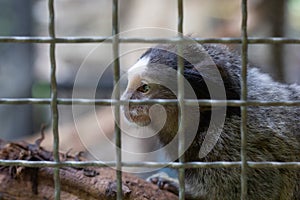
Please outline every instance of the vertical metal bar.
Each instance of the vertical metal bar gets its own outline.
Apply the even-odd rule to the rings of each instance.
[[[112,22],[113,48],[114,70],[114,85],[115,89],[114,98],[116,101],[120,100],[120,90],[118,82],[119,82],[120,76],[119,50],[119,31],[118,4],[118,0],[113,0],[112,13]],[[115,105],[114,113],[115,115],[115,133],[116,155],[116,162],[117,194],[117,199],[120,200],[122,199],[122,180],[121,151],[121,134],[120,127],[118,126],[120,123],[120,107],[119,105]]]
[[[183,78],[184,71],[183,54],[183,50],[182,43],[179,43],[177,49],[178,60],[177,61],[178,66],[177,70],[178,94],[178,100],[179,104],[180,114],[178,117],[178,121],[180,122],[178,129],[178,148],[179,162],[185,162],[184,152],[185,150],[184,124],[185,117],[184,102],[184,76]],[[178,172],[179,186],[179,199],[181,200],[185,199],[185,168],[179,168]],[[183,38],[183,0],[178,0],[178,23],[177,25],[178,37]]]
[[[178,0],[178,19],[177,30],[179,34],[179,37],[182,37],[183,31],[183,0]]]
[[[57,95],[57,91],[56,70],[56,64],[55,49],[56,45],[54,41],[50,43],[50,53],[51,75],[51,103],[52,119],[53,141],[53,151],[54,161],[59,162],[60,162],[59,155],[59,143],[58,122],[58,114]],[[49,16],[49,28],[48,26],[49,36],[53,39],[55,39],[55,19],[54,4],[54,0],[49,0],[48,2]],[[58,200],[60,199],[60,184],[59,167],[55,168],[54,169],[54,175],[55,195],[55,199]]]
[[[241,95],[241,100],[246,101],[247,101],[247,74],[248,52],[248,46],[247,25],[247,19],[248,15],[247,10],[247,0],[242,0],[242,23],[241,27],[242,41],[242,68],[241,77],[242,75],[241,84],[242,88]],[[247,145],[247,106],[241,106],[241,164],[242,162],[241,169],[241,199],[246,199],[247,195],[247,151],[246,153]]]
[[[276,15],[272,14],[270,17],[269,21],[271,24],[271,31],[272,37],[284,37],[285,33],[286,11],[286,6],[288,2],[284,0],[278,0],[273,2],[269,1],[266,2],[269,8],[271,14],[272,13],[276,13]],[[285,77],[284,62],[284,45],[282,44],[273,44],[275,45],[271,45],[271,56],[272,54],[271,65],[273,67],[275,74],[276,79],[280,81],[284,81]]]

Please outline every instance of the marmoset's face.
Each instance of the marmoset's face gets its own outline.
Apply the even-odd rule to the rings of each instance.
[[[149,59],[145,58],[141,58],[128,72],[128,84],[126,89],[123,95],[122,94],[122,99],[127,100],[137,100],[160,99],[171,99],[176,98],[174,94],[168,89],[160,84],[154,83],[152,79],[148,75],[148,71]],[[149,104],[147,105],[135,105],[130,103],[123,107],[123,111],[126,118],[129,122],[134,123],[140,126],[146,126],[150,124],[150,123],[155,124],[154,120],[159,120],[162,116],[162,112],[166,112],[160,110],[165,109],[169,106],[162,107],[154,106]],[[162,74],[157,73],[157,76],[162,76]]]
[[[146,60],[139,60],[128,72],[128,84],[126,89],[123,95],[122,94],[122,99],[126,100],[130,100],[135,99],[140,100],[149,99],[150,93],[152,93],[149,83],[144,80],[143,80],[142,76],[148,61]],[[151,120],[149,114],[149,106],[147,105],[132,105],[130,102],[129,104],[123,107],[123,109],[126,119],[130,122],[138,124],[136,125],[145,126],[149,124],[150,124]]]

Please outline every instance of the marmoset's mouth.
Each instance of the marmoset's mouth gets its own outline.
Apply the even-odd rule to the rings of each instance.
[[[138,125],[141,126],[148,126],[151,122],[151,121],[150,117],[145,115],[140,115],[142,116],[138,116],[133,119],[133,122]]]
[[[139,126],[146,126],[150,124],[151,123],[151,119],[147,112],[139,106],[134,108],[129,108],[130,106],[128,107],[124,107],[123,109],[126,119],[131,123],[137,124]]]

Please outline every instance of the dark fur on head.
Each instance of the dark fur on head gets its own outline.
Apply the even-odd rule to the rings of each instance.
[[[217,67],[222,77],[226,92],[227,100],[240,100],[240,80],[239,76],[240,72],[240,64],[241,66],[240,57],[237,61],[236,55],[227,50],[227,47],[221,46],[222,48],[217,51],[213,49],[213,45],[203,45],[203,49],[208,53],[214,63]],[[193,88],[196,94],[198,99],[210,99],[210,95],[205,82],[200,71],[201,67],[196,69],[194,65],[189,61],[196,61],[192,58],[199,55],[196,54],[199,53],[199,49],[195,48],[194,44],[192,45],[184,45],[185,48],[183,54],[184,76],[189,82]],[[165,65],[174,69],[177,70],[177,66],[178,56],[175,52],[177,51],[177,45],[159,45],[153,48],[149,48],[140,58],[146,57],[146,56],[150,58],[150,63],[155,64]],[[239,115],[239,111],[234,109],[235,114]],[[207,77],[213,82],[214,82],[213,77]],[[227,60],[224,60],[224,54],[226,54]]]

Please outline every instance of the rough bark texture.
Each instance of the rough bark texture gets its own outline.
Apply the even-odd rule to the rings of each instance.
[[[53,168],[46,167],[42,168],[29,168],[14,166],[0,166],[0,199],[3,200],[13,199],[24,200],[35,199],[37,200],[54,199],[54,193]],[[116,199],[116,185],[115,170],[108,168],[97,168],[93,167],[83,168],[64,167],[60,169],[61,192],[61,199],[67,200],[71,200],[87,199],[91,200],[96,199]],[[175,195],[166,191],[159,190],[157,186],[135,176],[123,172],[122,187],[123,199],[139,199],[143,200],[150,199],[179,199]],[[14,143],[5,142],[0,140],[0,159],[25,160],[53,160],[52,156],[52,152],[47,151],[40,146],[40,144],[43,139],[43,137],[33,144],[29,144],[24,142]],[[78,160],[80,156],[71,156],[67,154],[61,154],[61,160]]]

